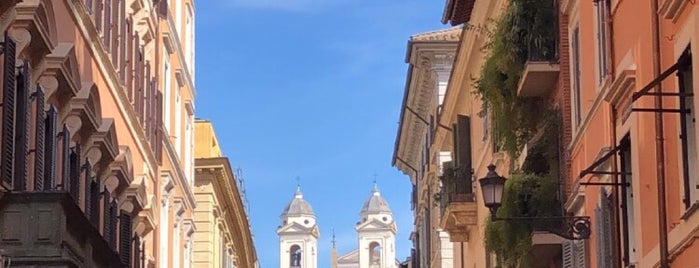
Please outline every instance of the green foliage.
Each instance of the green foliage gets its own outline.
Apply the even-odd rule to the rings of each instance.
[[[550,0],[511,0],[502,17],[493,24],[475,28],[486,33],[490,40],[482,49],[489,55],[482,67],[480,75],[474,82],[475,91],[483,100],[483,109],[489,111],[493,119],[492,125],[498,146],[513,158],[517,157],[524,143],[530,139],[533,130],[536,126],[545,106],[543,100],[535,98],[517,98],[517,88],[525,63],[529,57],[555,59],[556,45],[555,40],[557,32],[555,25],[555,13]]]
[[[558,216],[560,211],[554,208],[561,207],[557,197],[557,181],[553,176],[522,173],[518,174],[512,174],[505,184],[502,206],[498,209],[497,216],[501,218]],[[498,257],[498,264],[502,267],[519,267],[523,268],[530,267],[531,232],[538,228],[539,223],[527,220],[487,221],[485,232],[485,244],[487,251],[495,253]]]

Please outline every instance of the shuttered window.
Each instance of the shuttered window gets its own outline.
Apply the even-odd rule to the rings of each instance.
[[[110,51],[112,27],[112,1],[110,0],[105,0],[104,9],[104,24],[103,43],[106,51],[108,52]]]
[[[562,245],[562,268],[586,268],[585,243],[583,240],[565,240]],[[606,265],[601,267],[607,267]]]
[[[128,266],[132,259],[131,255],[132,251],[132,222],[131,217],[127,211],[121,211],[119,231],[119,254],[121,262],[124,266]]]
[[[29,164],[28,159],[29,150],[30,122],[30,114],[31,112],[29,103],[30,85],[30,67],[27,61],[22,66],[17,77],[16,100],[16,105],[15,109],[16,117],[14,139],[15,137],[14,168],[14,176],[13,189],[18,190],[26,190]]]
[[[138,268],[145,267],[144,263],[145,261],[141,247],[141,240],[139,236],[138,235],[134,235],[133,242],[133,253],[131,257],[132,268]]]
[[[3,92],[2,109],[3,113],[2,120],[2,143],[1,147],[2,155],[2,164],[1,166],[3,183],[10,185],[14,176],[13,164],[14,148],[15,103],[16,87],[15,64],[15,57],[16,43],[6,32],[4,38],[3,83]]]
[[[614,267],[613,252],[612,227],[613,229],[611,218],[612,218],[610,204],[606,192],[603,187],[600,194],[602,197],[600,203],[600,205],[595,208],[594,215],[595,222],[594,222],[596,242],[596,250],[595,254],[597,259],[597,267]]]
[[[92,180],[91,174],[92,165],[88,159],[82,167],[82,172],[81,179],[83,182],[84,188],[83,186],[85,204],[84,212],[87,218],[90,219],[92,218],[91,212],[93,211],[91,207],[92,203],[91,197],[92,198],[91,188]]]
[[[111,205],[110,199],[110,195],[109,191],[105,190],[102,193],[103,198],[102,199],[103,213],[102,232],[103,236],[107,242],[111,246],[112,244],[110,240],[111,234],[116,231],[112,229],[110,220],[112,219],[111,214],[110,203]]]
[[[44,176],[44,181],[43,186],[45,190],[53,190],[55,186],[57,159],[56,155],[58,150],[56,149],[58,144],[57,139],[57,131],[56,127],[57,115],[57,109],[53,106],[51,106],[46,113],[45,126],[46,133],[45,136],[45,146]]]
[[[80,184],[79,180],[81,171],[81,165],[80,161],[81,157],[81,149],[79,144],[77,144],[70,154],[69,178],[66,186],[69,190],[70,194],[73,198],[75,202],[79,207],[80,204]]]
[[[688,111],[685,113],[680,114],[681,135],[680,135],[682,151],[682,164],[683,174],[682,178],[683,192],[683,201],[685,209],[689,209],[694,204],[699,203],[699,179],[697,175],[699,154],[697,151],[696,111],[693,97],[694,93],[693,86],[693,69],[691,57],[691,48],[687,47],[678,61],[688,62],[680,67],[678,71],[679,92],[686,95],[688,97],[680,97],[680,109]]]
[[[35,114],[34,123],[34,132],[35,136],[34,145],[34,187],[36,191],[43,191],[44,189],[45,156],[45,135],[46,133],[44,99],[45,98],[43,89],[38,85],[35,95],[34,116]]]
[[[60,137],[61,135],[61,158],[60,163],[61,169],[62,189],[66,190],[70,189],[70,157],[71,153],[70,146],[70,138],[71,134],[70,131],[64,123]]]
[[[96,30],[101,33],[103,25],[102,26],[103,20],[102,22],[103,10],[103,0],[96,0],[95,5],[94,15],[95,23]]]
[[[99,228],[100,212],[99,203],[100,197],[100,193],[99,184],[94,177],[90,179],[90,211],[89,213],[91,222],[95,228]]]

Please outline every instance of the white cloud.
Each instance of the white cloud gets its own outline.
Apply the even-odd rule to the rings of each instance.
[[[264,9],[272,9],[285,11],[300,12],[317,11],[315,10],[323,9],[329,6],[342,2],[342,0],[223,0],[228,4],[234,7],[241,8]]]

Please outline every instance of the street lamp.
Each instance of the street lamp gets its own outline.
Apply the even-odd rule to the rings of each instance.
[[[493,164],[488,165],[488,171],[487,175],[479,180],[481,187],[482,192],[485,206],[489,209],[494,221],[496,218],[496,213],[498,209],[502,203],[502,198],[506,179],[498,174],[495,170],[496,166]]]
[[[586,216],[566,216],[544,217],[523,217],[497,218],[497,211],[502,204],[502,200],[506,179],[495,172],[496,167],[493,163],[488,166],[488,172],[485,177],[479,179],[485,206],[490,210],[492,221],[526,221],[539,223],[542,222],[562,222],[562,230],[548,230],[551,232],[567,239],[588,239],[590,235],[590,218]]]

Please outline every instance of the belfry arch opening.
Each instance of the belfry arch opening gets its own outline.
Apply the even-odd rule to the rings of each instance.
[[[381,245],[377,242],[371,242],[369,246],[369,259],[371,267],[379,267],[381,263],[381,255],[382,249]]]
[[[302,251],[299,245],[292,245],[290,248],[289,252],[290,256],[289,255],[290,264],[289,268],[301,268],[301,257]]]

